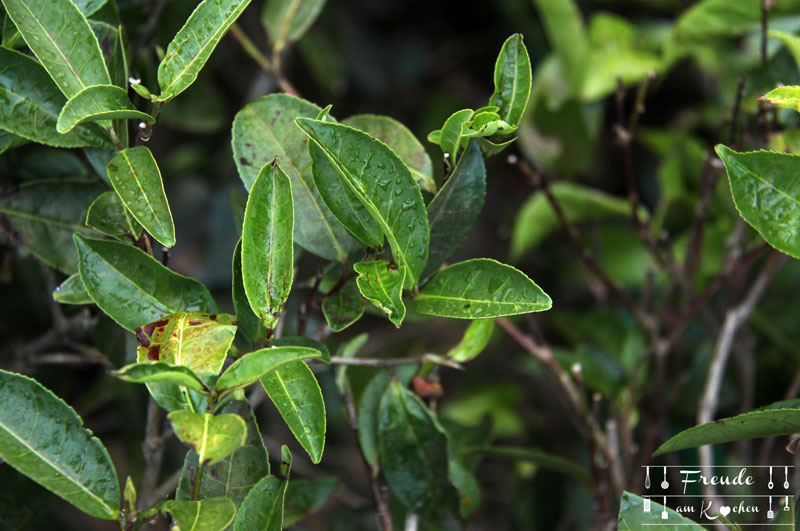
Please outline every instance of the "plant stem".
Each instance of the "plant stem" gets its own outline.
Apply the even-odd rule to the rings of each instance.
[[[272,73],[272,66],[269,60],[258,48],[242,29],[237,22],[231,26],[230,31],[231,35],[237,40],[244,50],[258,65],[265,73]]]
[[[195,474],[192,491],[192,500],[198,500],[200,495],[203,471],[204,471],[204,464],[199,462],[198,463],[197,468]]]

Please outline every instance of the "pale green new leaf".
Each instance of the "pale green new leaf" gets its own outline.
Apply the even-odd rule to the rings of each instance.
[[[32,50],[55,83],[66,97],[70,98],[82,90],[93,85],[106,85],[112,82],[97,39],[84,15],[72,0],[2,0],[7,14],[13,21],[28,46]]]
[[[706,531],[703,527],[670,508],[649,499],[650,509],[647,513],[644,509],[644,499],[624,490],[621,501],[617,529],[621,531],[637,531],[644,529],[659,531],[673,531],[677,529],[689,531]],[[666,512],[668,518],[662,519],[662,512]]]
[[[325,154],[370,216],[381,228],[391,247],[393,256],[398,266],[407,266],[406,287],[411,287],[417,282],[425,266],[428,256],[429,230],[425,208],[419,188],[409,170],[396,154],[383,143],[358,130],[343,125],[301,118],[296,122]]]
[[[420,313],[445,317],[471,319],[496,317],[548,310],[553,305],[550,297],[522,272],[512,267],[490,259],[482,258],[469,260],[452,265],[440,271],[428,282],[415,299],[416,310]]]
[[[145,146],[137,146],[120,151],[107,165],[107,174],[116,192],[129,211],[150,234],[166,247],[175,246],[175,232],[173,219],[165,193],[160,171],[150,149]]]
[[[320,463],[324,449],[326,426],[326,412],[321,390],[313,373],[306,363],[298,360],[283,365],[260,379],[261,383],[271,400],[298,441],[308,453],[313,463]]]
[[[66,100],[42,66],[35,60],[16,51],[0,48],[0,129],[31,141],[56,147],[70,148],[81,147],[96,147],[111,149],[113,145],[107,135],[95,124],[88,124],[79,126],[68,134],[62,135],[56,131],[56,126],[61,109]]]
[[[244,420],[237,414],[224,414],[214,415],[210,413],[197,413],[185,410],[177,410],[170,413],[168,417],[178,438],[193,449],[198,455],[200,463],[212,466],[228,456],[245,444],[247,433],[247,427]]]
[[[109,316],[130,332],[138,327],[181,311],[216,311],[216,304],[207,289],[198,281],[173,272],[152,257],[135,247],[118,242],[85,238],[76,234],[74,238],[78,253],[79,269],[84,286],[96,304]]]
[[[293,278],[293,223],[294,219],[291,183],[289,177],[282,171],[276,161],[263,167],[250,192],[244,216],[241,249],[242,281],[246,295],[252,309],[267,329],[275,329],[285,302],[290,292]]]
[[[112,236],[118,239],[137,240],[142,232],[142,227],[130,213],[120,199],[117,193],[113,191],[107,191],[98,196],[89,207],[86,218],[86,225],[95,229],[107,235]]]
[[[509,37],[503,45],[496,61],[494,76],[495,89],[489,101],[490,105],[497,106],[500,117],[511,126],[516,127],[522,119],[531,92],[532,76],[530,59],[521,34],[517,33]]]
[[[207,498],[194,501],[190,500],[183,501],[169,500],[160,505],[162,512],[169,512],[180,530],[195,531],[223,531],[233,522],[236,514],[236,506],[231,498],[223,497]]]
[[[191,85],[195,80],[216,46],[230,27],[249,4],[251,0],[203,0],[192,13],[185,24],[178,32],[168,46],[166,53],[158,68],[158,82],[162,93],[153,100],[156,102],[165,102],[175,97]]]
[[[95,122],[101,120],[126,119],[136,119],[142,121],[154,122],[153,118],[149,115],[136,109],[130,101],[126,90],[120,87],[112,85],[93,85],[81,90],[69,99],[62,109],[57,121],[57,131],[63,134],[72,131],[77,125],[88,122]]]
[[[494,327],[494,319],[478,319],[471,322],[458,345],[448,351],[447,357],[457,362],[462,363],[472,360],[482,352],[491,338]]]
[[[144,362],[138,363],[130,364],[113,373],[120,379],[136,383],[164,383],[182,386],[195,391],[208,394],[208,390],[193,371],[184,366],[178,365],[173,365],[163,362]]]
[[[52,294],[53,300],[62,304],[73,304],[78,305],[94,303],[86,291],[80,278],[79,274],[75,273],[63,281],[60,285],[56,287]]]
[[[459,155],[459,151],[462,145],[466,145],[466,141],[462,139],[463,126],[471,119],[473,113],[472,109],[463,109],[454,113],[445,121],[440,132],[439,139],[439,144],[444,154],[449,154],[452,164],[456,163]]]
[[[398,268],[389,265],[386,259],[354,263],[354,271],[359,274],[356,280],[361,294],[368,300],[385,313],[388,318],[399,328],[405,316],[406,309],[402,299],[403,289],[407,270],[405,266]]]
[[[113,520],[118,518],[121,498],[117,475],[106,449],[90,431],[82,426],[83,422],[73,409],[36,381],[25,376],[0,370],[0,400],[4,406],[0,410],[0,458],[7,464],[83,511],[98,518]]]
[[[759,99],[765,101],[769,104],[784,108],[791,109],[800,112],[800,86],[783,86],[772,90]]]
[[[309,347],[289,346],[282,346],[278,347],[266,348],[246,354],[237,360],[223,372],[216,384],[216,391],[220,394],[225,394],[237,389],[245,387],[259,380],[272,371],[290,362],[305,359],[322,359],[324,354],[320,351]]]
[[[765,151],[738,153],[723,145],[717,145],[716,150],[727,170],[734,203],[742,218],[757,230],[771,246],[796,258],[800,258],[800,183],[796,177],[800,171],[800,156]]]
[[[273,53],[279,53],[288,43],[296,41],[301,38],[315,21],[325,4],[325,0],[267,0],[262,15],[262,20],[272,43]]]
[[[285,94],[272,94],[248,103],[235,117],[232,130],[232,146],[238,173],[245,187],[249,190],[264,165],[277,158],[282,168],[291,179],[295,218],[294,223],[294,238],[296,243],[313,254],[329,260],[346,261],[348,253],[353,244],[353,240],[324,204],[315,185],[311,169],[311,161],[308,151],[308,137],[295,125],[294,120],[298,117],[314,118],[322,111],[318,106],[296,97]]]

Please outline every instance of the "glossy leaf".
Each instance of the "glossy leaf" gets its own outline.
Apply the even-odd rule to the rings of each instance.
[[[178,32],[170,43],[158,68],[158,82],[162,93],[153,100],[157,103],[170,100],[188,88],[195,80],[216,46],[230,27],[249,4],[251,0],[203,0],[197,6],[184,25]]]
[[[406,126],[390,117],[371,114],[352,115],[341,123],[365,132],[371,136],[383,142],[397,154],[408,167],[420,188],[433,194],[436,194],[436,185],[433,176],[432,163],[428,154],[424,147],[414,135]]]
[[[46,264],[68,274],[77,272],[77,263],[74,245],[70,241],[74,232],[93,234],[91,230],[83,225],[89,205],[103,189],[95,184],[80,180],[51,180],[47,179],[24,183],[17,188],[8,188],[0,200],[0,217],[8,222],[4,224],[4,230],[9,233],[11,241],[17,242]]]
[[[236,506],[230,498],[222,497],[208,498],[193,501],[188,501],[167,500],[161,507],[162,512],[168,512],[174,520],[177,527],[182,530],[203,531],[221,531],[227,528],[234,520],[236,513]]]
[[[379,458],[378,424],[381,399],[386,392],[392,379],[391,375],[388,371],[382,370],[375,375],[367,384],[361,396],[358,409],[358,438],[362,454],[372,470],[373,477],[376,477],[380,469]]]
[[[155,238],[166,247],[175,246],[175,230],[171,212],[167,200],[160,171],[150,149],[145,146],[137,146],[120,151],[107,165],[107,174],[114,188],[122,201],[139,223]]]
[[[102,120],[125,119],[136,119],[142,121],[154,122],[153,118],[149,115],[136,109],[130,101],[126,90],[120,87],[112,85],[93,85],[83,89],[68,100],[62,109],[57,122],[57,131],[62,134],[70,132],[79,124]]]
[[[200,463],[212,466],[228,456],[245,444],[247,433],[247,428],[244,420],[237,414],[223,414],[215,415],[208,413],[197,413],[185,410],[177,410],[170,413],[168,417],[178,438],[184,443],[190,446],[198,455]]]
[[[399,328],[405,316],[406,310],[402,298],[407,269],[405,266],[398,268],[391,266],[387,260],[374,260],[366,262],[357,262],[353,267],[358,276],[356,280],[359,289],[362,295],[377,307]]]
[[[86,18],[71,0],[2,0],[7,14],[13,21],[28,46],[32,50],[55,83],[66,97],[70,98],[82,90],[93,85],[111,84],[111,80],[97,39]]]
[[[618,520],[618,531],[637,531],[643,529],[652,529],[666,531],[677,529],[692,531],[705,531],[703,527],[670,508],[649,499],[650,509],[647,513],[644,509],[644,499],[624,490],[622,497]],[[667,513],[667,519],[662,518],[663,511]]]
[[[325,0],[267,0],[262,15],[262,19],[272,43],[272,48],[275,53],[279,53],[287,44],[301,38],[317,18],[325,4]]]
[[[712,444],[717,444],[740,440],[796,433],[800,424],[800,409],[785,408],[755,411],[733,417],[717,420],[690,428],[679,433],[668,440],[654,452],[654,456],[683,449]]]
[[[87,124],[79,126],[68,134],[62,135],[55,130],[60,111],[66,100],[42,66],[35,60],[23,54],[0,47],[0,129],[31,141],[56,147],[69,148],[91,146],[112,149],[113,145],[105,133],[95,124]]]
[[[567,90],[570,95],[578,94],[582,86],[589,59],[589,45],[581,13],[574,0],[563,0],[555,2],[548,0],[533,0],[539,11],[550,43],[564,73],[567,83]]]
[[[95,199],[89,207],[86,218],[86,225],[96,229],[104,234],[129,241],[138,239],[142,232],[142,227],[130,213],[120,199],[117,193],[113,191],[103,193]]]
[[[246,401],[234,400],[224,406],[220,413],[235,414],[244,419],[247,427],[247,436],[245,444],[230,455],[214,465],[204,467],[200,491],[200,498],[224,496],[231,498],[238,507],[246,495],[259,480],[269,474],[270,470],[266,449],[253,413]],[[197,466],[198,458],[196,451],[190,450],[187,454],[176,494],[176,500],[186,500],[191,499],[192,484]]]
[[[478,356],[484,349],[491,338],[492,333],[494,329],[494,321],[491,319],[478,319],[470,323],[460,342],[447,353],[447,357],[457,362],[461,363],[469,361]]]
[[[472,109],[464,109],[453,113],[445,122],[442,127],[439,138],[439,144],[444,154],[449,154],[451,162],[456,164],[458,157],[460,148],[466,143],[462,140],[462,132],[464,124],[469,121],[473,113]]]
[[[406,288],[416,283],[427,261],[428,255],[429,230],[425,210],[420,191],[407,167],[388,147],[364,133],[343,125],[300,118],[297,123],[325,153],[329,160],[337,166],[341,176],[355,193],[372,218],[379,224],[391,247],[393,256],[398,266],[407,266]]]
[[[767,242],[777,249],[796,258],[800,258],[800,233],[796,230],[800,220],[800,183],[795,177],[800,170],[800,156],[765,151],[738,153],[723,145],[717,145],[716,150],[727,170],[734,203],[741,216],[762,235]]]
[[[293,479],[287,486],[284,505],[284,517],[283,526],[289,527],[321,508],[336,489],[338,482],[336,478],[330,477],[322,477],[311,481],[303,479]]]
[[[484,205],[486,186],[486,172],[482,155],[477,142],[471,140],[450,177],[427,207],[427,213],[430,229],[430,244],[429,259],[421,278],[430,276],[463,245],[473,228]]]
[[[216,311],[216,304],[207,289],[198,281],[173,272],[152,257],[132,246],[117,242],[91,239],[76,235],[74,239],[78,252],[79,269],[85,288],[96,304],[109,316],[130,332],[138,327],[181,311]]]
[[[244,217],[241,244],[242,276],[244,289],[252,310],[259,318],[264,327],[270,330],[275,328],[291,288],[293,276],[293,203],[290,179],[274,161],[263,167],[250,192]]]
[[[241,180],[249,191],[262,167],[277,157],[282,168],[291,179],[294,204],[294,238],[296,243],[313,254],[329,260],[345,261],[354,241],[326,207],[319,195],[311,171],[311,162],[308,150],[308,137],[293,123],[296,117],[316,117],[321,110],[318,106],[296,97],[285,94],[272,94],[249,103],[235,116],[232,133],[232,144],[235,161]]]
[[[775,106],[794,110],[800,112],[800,86],[782,86],[771,91],[766,94],[760,99],[770,104]]]
[[[200,380],[194,372],[185,366],[171,364],[163,362],[141,362],[128,365],[119,370],[114,372],[114,375],[124,380],[136,383],[164,383],[182,386],[195,391],[200,392],[207,393],[208,389]]]
[[[266,330],[252,309],[246,295],[242,278],[241,249],[241,240],[238,240],[233,256],[232,287],[232,298],[239,327],[255,344],[263,344],[267,337]]]
[[[243,501],[234,524],[234,531],[248,531],[252,530],[267,531],[279,531],[283,528],[284,508],[284,500],[289,481],[287,473],[287,478],[283,480],[273,476],[267,476],[261,479],[251,490]]]
[[[83,511],[98,518],[113,520],[118,518],[121,498],[117,475],[106,449],[90,431],[82,426],[83,422],[73,409],[32,378],[0,370],[0,395],[3,405],[0,409],[0,459],[20,472]]]
[[[75,273],[67,278],[58,286],[54,290],[52,296],[54,301],[64,304],[74,304],[78,305],[87,304],[92,304],[93,302],[91,298],[86,291],[80,278],[79,274]]]
[[[521,34],[517,33],[509,37],[503,45],[496,61],[494,76],[495,89],[489,101],[490,105],[499,107],[499,115],[506,122],[515,127],[521,122],[531,91],[532,77],[530,59]]]
[[[328,325],[333,332],[339,332],[345,329],[359,320],[364,313],[365,309],[365,303],[364,299],[358,290],[356,283],[351,281],[345,284],[338,293],[326,295],[322,302],[321,309]]]
[[[318,350],[306,347],[288,346],[282,346],[263,349],[246,354],[234,362],[220,377],[216,385],[217,392],[226,393],[236,389],[245,387],[257,381],[278,368],[288,363],[304,359],[320,359],[324,355]]]
[[[290,346],[311,348],[312,349],[317,350],[323,355],[318,359],[324,363],[329,364],[331,360],[330,352],[328,348],[324,343],[308,337],[300,336],[283,336],[283,337],[273,339],[270,343],[270,347],[283,347]]]
[[[420,313],[445,317],[473,319],[495,317],[547,310],[553,305],[549,296],[521,271],[487,258],[464,261],[450,266],[440,271],[428,282],[415,299],[416,310]]]
[[[379,449],[381,466],[391,491],[408,510],[420,514],[432,512],[445,501],[452,490],[448,480],[448,455],[446,435],[442,432],[427,406],[415,395],[396,380],[390,384],[381,401],[378,418]]]

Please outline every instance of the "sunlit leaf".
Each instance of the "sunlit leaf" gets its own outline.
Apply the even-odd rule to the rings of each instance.
[[[245,422],[238,414],[223,414],[215,415],[208,413],[197,413],[185,410],[172,411],[168,416],[176,435],[181,441],[194,449],[198,456],[200,463],[212,466],[231,454],[246,443],[247,429]]]
[[[126,89],[112,85],[93,85],[83,89],[71,97],[63,107],[59,116],[56,129],[62,134],[72,131],[77,125],[88,122],[95,122],[101,120],[126,119],[133,119],[154,122],[153,118],[149,115],[136,109],[128,98]]]
[[[234,520],[236,513],[236,506],[231,499],[223,497],[209,498],[193,501],[186,501],[168,500],[161,506],[161,510],[170,514],[180,530],[204,531],[221,531],[227,528]]]
[[[318,350],[306,347],[288,346],[282,346],[263,349],[246,354],[237,360],[223,372],[216,384],[216,390],[220,393],[226,393],[236,389],[245,387],[259,380],[272,371],[291,362],[304,359],[321,359],[324,355]]]
[[[198,392],[208,392],[208,388],[204,385],[194,372],[184,366],[171,364],[163,362],[149,362],[145,361],[128,365],[119,370],[114,372],[114,375],[124,380],[137,383],[164,383],[182,386]]]
[[[531,89],[532,77],[530,59],[521,34],[517,33],[509,37],[503,45],[496,61],[494,76],[495,89],[489,101],[490,105],[498,106],[500,117],[514,127],[520,123],[528,101]]]

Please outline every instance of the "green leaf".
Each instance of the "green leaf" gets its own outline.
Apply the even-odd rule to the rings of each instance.
[[[117,242],[91,239],[75,235],[75,244],[77,248],[81,278],[87,291],[97,305],[109,316],[130,332],[138,327],[181,311],[216,311],[216,304],[207,289],[198,281],[173,272],[152,257],[132,246]]]
[[[16,27],[8,16],[3,16],[2,33],[2,47],[10,50],[17,49],[24,47],[25,43]]]
[[[437,273],[426,285],[415,299],[416,310],[420,313],[445,317],[472,319],[495,317],[548,310],[553,304],[549,296],[522,272],[510,266],[488,259],[483,258],[464,261],[450,266]]]
[[[8,132],[0,129],[0,155],[8,151],[26,144],[28,141],[26,139]]]
[[[93,302],[91,298],[86,291],[80,278],[79,274],[75,273],[63,281],[60,285],[56,287],[52,294],[53,300],[62,304],[74,304],[78,305],[87,304],[92,304]]]
[[[448,479],[448,461],[447,438],[424,403],[395,379],[389,386],[380,402],[378,425],[380,462],[388,484],[392,492],[408,510],[422,515],[432,512],[444,503],[453,491]]]
[[[210,413],[197,413],[185,410],[177,410],[169,413],[168,417],[178,438],[184,443],[190,446],[198,454],[199,462],[212,466],[228,456],[245,444],[247,435],[247,428],[244,420],[237,414],[224,414],[214,415]]]
[[[708,40],[712,38],[738,34],[759,24],[761,17],[761,0],[742,0],[735,2],[730,2],[726,0],[704,0],[694,4],[682,14],[675,23],[673,31],[677,39],[687,42]],[[778,2],[772,10],[775,15],[783,2]]]
[[[362,206],[366,208],[371,218],[379,224],[391,247],[393,256],[398,266],[407,266],[406,288],[415,285],[428,259],[429,230],[424,205],[420,191],[409,170],[394,152],[384,144],[359,131],[343,125],[300,118],[297,123],[325,153],[358,198]]]
[[[346,283],[338,293],[326,295],[322,302],[321,309],[328,325],[333,332],[340,332],[356,322],[361,318],[365,310],[365,302],[358,289],[355,282],[351,281]]]
[[[142,362],[128,365],[119,370],[114,372],[114,375],[124,380],[136,383],[165,383],[182,386],[203,393],[208,393],[208,389],[201,381],[193,371],[184,366],[171,364],[163,362]]]
[[[296,117],[316,117],[321,110],[318,106],[296,97],[285,94],[272,94],[249,103],[235,116],[232,133],[232,148],[239,175],[246,188],[250,189],[260,170],[264,165],[277,158],[292,182],[292,191],[294,202],[294,238],[296,243],[313,254],[329,260],[345,261],[354,241],[327,208],[320,197],[311,172],[311,160],[308,151],[308,137],[293,123]]]
[[[267,476],[261,479],[251,490],[243,501],[234,524],[234,531],[248,531],[252,530],[265,531],[279,531],[283,528],[284,508],[284,500],[289,482],[288,473],[286,479],[280,480],[273,476]]]
[[[759,99],[765,101],[770,104],[780,107],[794,110],[800,112],[800,86],[781,86],[769,92]]]
[[[494,327],[494,319],[478,319],[471,322],[458,345],[448,351],[447,357],[457,362],[461,363],[469,361],[478,356],[484,349],[491,338]]]
[[[747,439],[790,434],[800,432],[800,409],[784,408],[750,412],[729,418],[721,419],[684,430],[668,440],[655,451],[653,457],[669,452],[705,445],[716,444]]]
[[[390,117],[371,114],[352,115],[341,123],[360,130],[381,141],[394,151],[408,167],[420,188],[433,194],[436,194],[436,185],[433,176],[432,163],[428,154],[424,147],[414,135],[406,126]]]
[[[406,310],[402,298],[407,269],[405,266],[398,268],[391,266],[387,260],[372,260],[374,261],[357,262],[353,267],[358,276],[356,280],[359,290],[364,297],[385,313],[388,318],[399,328],[405,316]]]
[[[481,487],[475,474],[457,460],[451,459],[449,463],[448,473],[449,480],[457,490],[459,498],[459,513],[462,519],[467,520],[480,508],[480,504],[482,497]]]
[[[113,520],[118,518],[121,496],[116,472],[106,449],[90,431],[82,427],[83,422],[73,409],[32,378],[0,370],[0,396],[3,406],[0,410],[0,459],[20,472],[88,514],[100,518]]]
[[[207,466],[203,468],[200,492],[200,498],[224,496],[231,498],[238,507],[247,494],[258,481],[270,472],[267,453],[253,412],[246,401],[236,400],[226,403],[221,413],[233,413],[244,419],[247,426],[247,436],[246,443],[233,453],[213,466]],[[190,449],[186,457],[176,493],[176,500],[191,500],[192,483],[198,462],[198,454]]]
[[[338,482],[336,478],[330,477],[323,477],[311,481],[303,479],[293,479],[286,488],[283,526],[289,527],[321,508],[336,489]]]
[[[771,246],[796,258],[800,258],[800,234],[796,229],[800,221],[800,185],[795,177],[800,170],[800,156],[765,151],[738,153],[721,144],[716,147],[716,151],[727,169],[734,203],[742,218],[757,230]]]
[[[102,188],[95,184],[80,180],[48,180],[29,181],[16,188],[8,188],[0,202],[0,219],[5,219],[4,228],[9,233],[11,241],[16,241],[44,263],[67,274],[71,274],[77,272],[77,257],[74,245],[70,243],[74,232],[79,231],[85,234],[93,233],[83,225],[89,206]]]
[[[380,470],[379,455],[378,422],[381,399],[387,390],[392,379],[391,373],[382,369],[368,382],[361,396],[358,409],[358,438],[363,456],[372,469],[372,474],[375,478]]]
[[[236,513],[236,506],[230,498],[222,497],[201,499],[196,501],[186,501],[168,500],[161,505],[161,512],[169,512],[178,528],[182,530],[201,531],[221,531],[227,528],[234,520]]]
[[[258,316],[254,313],[246,296],[245,290],[242,278],[241,247],[241,238],[237,243],[233,256],[232,287],[232,297],[239,328],[256,344],[263,344],[267,337],[267,333]]]
[[[298,336],[282,336],[284,337],[273,339],[269,346],[276,347],[290,346],[305,347],[317,350],[323,355],[318,359],[327,364],[331,363],[331,358],[329,349],[324,343],[308,337]]]
[[[449,154],[451,163],[456,164],[460,148],[467,143],[462,141],[462,132],[464,124],[471,119],[473,112],[471,109],[463,109],[452,114],[445,122],[442,127],[439,137],[439,144],[444,154]]]
[[[7,12],[28,45],[64,95],[70,98],[88,86],[110,84],[111,80],[97,39],[86,18],[71,0],[2,0]]]
[[[476,142],[470,141],[451,176],[426,208],[430,229],[430,244],[429,259],[421,278],[425,278],[436,272],[466,240],[472,230],[483,207],[486,187],[486,172],[480,148]]]
[[[130,101],[126,90],[120,87],[112,85],[93,85],[86,88],[77,93],[68,100],[62,109],[58,119],[56,128],[58,132],[62,134],[70,132],[79,124],[102,120],[125,119],[134,119],[148,121],[152,123],[155,121],[151,116],[136,109]]]
[[[643,529],[670,531],[677,529],[692,531],[704,531],[705,528],[686,518],[677,512],[654,501],[650,501],[650,512],[644,512],[644,499],[624,490],[621,502],[618,523],[618,531],[637,531]],[[662,514],[665,510],[667,519],[662,519]]]
[[[168,46],[166,53],[158,68],[158,82],[162,93],[152,101],[157,102],[169,101],[190,86],[195,80],[216,46],[230,27],[249,4],[251,0],[203,0],[195,9],[185,24],[178,32]]]
[[[504,43],[496,61],[494,76],[495,89],[489,101],[490,105],[497,106],[500,117],[506,122],[515,127],[521,122],[531,92],[532,77],[530,59],[521,34],[512,34]]]
[[[486,138],[477,138],[477,140],[485,157],[489,157],[499,153],[503,151],[504,149],[517,140],[517,138],[515,137],[508,140],[501,142],[495,142],[490,140]]]
[[[171,247],[175,245],[175,230],[171,212],[167,200],[160,171],[150,149],[145,146],[137,146],[120,151],[107,165],[107,174],[114,188],[122,201],[139,223],[164,246]]]
[[[619,218],[627,218],[631,216],[631,207],[628,201],[585,186],[566,182],[557,182],[550,187],[553,195],[561,206],[567,219],[574,224],[586,221]],[[524,203],[515,220],[511,240],[511,259],[515,261],[528,251],[534,248],[552,232],[560,228],[560,221],[544,193],[536,192]],[[639,215],[647,215],[643,208]]]
[[[571,460],[536,448],[497,446],[473,446],[462,450],[466,454],[472,454],[477,453],[486,456],[533,463],[540,467],[567,475],[579,480],[588,486],[592,484],[592,479],[587,469]]]
[[[517,128],[501,119],[497,113],[491,112],[482,112],[481,114],[473,113],[470,120],[462,124],[461,139],[489,137],[495,135],[508,135],[513,133]]]
[[[23,54],[0,47],[0,129],[31,141],[56,147],[69,148],[91,146],[112,149],[113,145],[105,133],[95,124],[82,125],[64,136],[55,131],[59,113],[66,100],[42,66],[35,60]]]
[[[261,378],[261,384],[298,441],[308,453],[313,463],[317,464],[321,460],[324,448],[326,427],[326,413],[321,390],[311,369],[302,361],[294,361],[280,367]]]
[[[288,346],[266,348],[246,354],[234,362],[220,377],[216,385],[216,389],[219,394],[227,393],[233,390],[245,387],[259,380],[269,373],[288,363],[304,359],[320,359],[324,355],[318,350],[306,347]]]
[[[325,4],[325,0],[267,0],[262,15],[262,21],[267,30],[269,37],[272,42],[273,53],[279,53],[289,43],[299,40],[314,22]]]
[[[129,514],[133,514],[136,512],[136,508],[137,494],[135,486],[131,477],[127,476],[123,493],[123,497],[125,509]]]
[[[113,191],[106,191],[96,198],[89,207],[86,218],[86,225],[103,233],[121,240],[135,241],[141,236],[142,227],[130,213],[120,199],[117,193]]]
[[[127,53],[128,46],[122,26],[115,26],[105,22],[90,20],[89,23],[100,44],[110,76],[112,84],[118,87],[127,88],[130,76]]]
[[[253,311],[269,331],[275,328],[291,288],[293,276],[293,203],[290,179],[274,161],[263,167],[250,192],[244,217],[241,244],[242,278],[245,292]]]
[[[768,32],[769,37],[778,38],[784,45],[791,54],[797,67],[800,68],[800,36],[795,35],[781,31],[770,29]]]
[[[563,0],[555,2],[548,0],[533,0],[540,13],[548,39],[559,62],[567,82],[567,90],[570,95],[577,95],[582,87],[589,57],[589,44],[581,14],[574,0]]]

